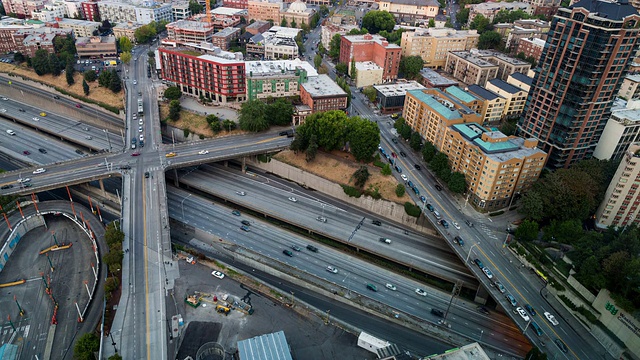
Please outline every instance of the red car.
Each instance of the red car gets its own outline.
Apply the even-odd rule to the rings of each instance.
[[[26,155],[30,155],[31,153],[28,151],[26,150],[22,152],[24,153],[22,154]]]
[[[78,108],[82,108],[82,105],[77,103],[76,105],[75,103],[75,107]]]
[[[138,156],[141,154],[139,152],[135,152],[130,155],[132,156]]]

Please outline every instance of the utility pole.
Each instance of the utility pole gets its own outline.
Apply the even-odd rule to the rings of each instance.
[[[457,280],[452,291],[450,300],[444,316],[442,322],[442,324],[446,324],[446,322],[447,316],[450,310],[451,305],[454,299],[454,298],[458,296],[462,288],[462,282],[463,281]]]

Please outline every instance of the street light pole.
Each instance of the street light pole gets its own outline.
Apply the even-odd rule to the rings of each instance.
[[[187,195],[189,196],[184,197],[182,201],[181,200],[182,216],[183,222],[185,217],[184,214],[184,209],[183,205],[185,200],[189,198],[192,194]]]
[[[472,251],[474,247],[478,246],[479,244],[480,243],[476,243],[472,245],[466,258],[465,263],[467,263],[470,257]]]
[[[109,152],[113,151],[112,150],[111,142],[110,141],[109,134],[107,129],[103,129],[103,131],[105,134],[105,136],[108,142],[109,146]]]

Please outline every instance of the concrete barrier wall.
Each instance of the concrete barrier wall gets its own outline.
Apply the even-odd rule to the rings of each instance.
[[[41,226],[45,226],[44,219],[40,216],[35,215],[27,217],[13,226],[13,228],[8,238],[0,250],[0,273],[8,261],[12,253],[17,246],[21,238],[29,231]]]
[[[573,288],[576,291],[582,296],[590,303],[594,302],[596,298],[596,296],[594,295],[576,279],[571,275],[567,278],[567,281]]]

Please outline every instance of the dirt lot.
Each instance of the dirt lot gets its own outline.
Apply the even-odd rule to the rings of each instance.
[[[73,86],[69,86],[66,81],[66,76],[63,74],[57,77],[48,74],[43,76],[38,76],[30,69],[25,66],[17,66],[12,64],[0,63],[0,72],[5,73],[11,73],[28,78],[41,83],[61,88],[80,97],[85,97],[82,85],[83,73],[74,73],[75,82]],[[123,108],[123,90],[119,93],[115,94],[108,89],[99,87],[97,80],[89,84],[90,90],[89,98],[97,102],[101,102],[121,109]]]
[[[177,122],[167,120],[167,124],[180,129],[188,129],[190,133],[201,135],[207,138],[212,138],[231,135],[239,135],[247,132],[237,129],[230,132],[223,130],[217,134],[212,131],[206,121],[205,116],[200,115],[183,109],[180,113],[180,118]],[[169,112],[169,107],[167,103],[160,103],[160,119],[167,119]]]
[[[303,153],[296,154],[292,151],[287,150],[279,153],[274,158],[288,164],[305,170],[316,175],[340,184],[344,184],[353,185],[352,175],[362,164],[356,161],[351,154],[339,151],[328,153],[320,151],[312,162],[307,162]],[[378,187],[380,193],[384,199],[402,204],[407,201],[411,201],[410,197],[406,194],[399,198],[395,193],[395,189],[398,183],[396,179],[392,176],[385,176],[381,174],[381,169],[370,163],[365,165],[367,166],[371,175],[364,188],[374,187]]]

